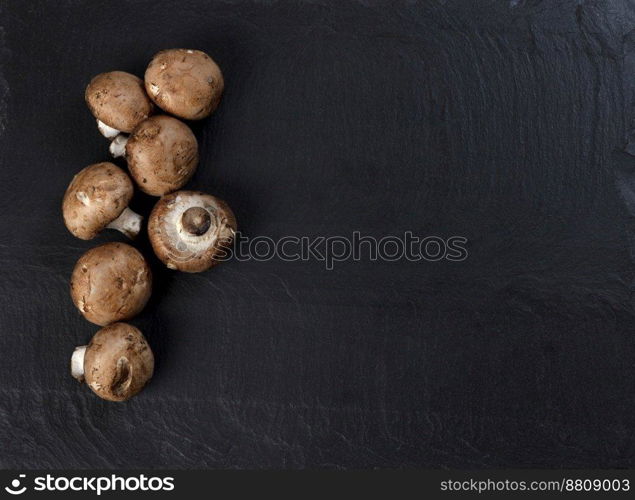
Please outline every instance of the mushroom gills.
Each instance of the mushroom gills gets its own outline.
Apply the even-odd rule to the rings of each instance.
[[[118,217],[105,227],[118,230],[130,238],[135,238],[141,230],[141,222],[144,218],[130,209],[127,206]]]
[[[159,258],[168,268],[189,272],[201,272],[220,262],[227,254],[227,249],[235,235],[236,227],[235,217],[225,202],[208,194],[192,191],[179,191],[163,197],[156,204],[148,220],[148,231],[151,245]]]
[[[84,382],[84,362],[87,345],[76,347],[72,355],[71,360],[71,375],[80,382]]]
[[[109,139],[111,139],[115,137],[120,134],[120,131],[103,123],[101,120],[97,119],[97,125],[98,129],[103,136]]]

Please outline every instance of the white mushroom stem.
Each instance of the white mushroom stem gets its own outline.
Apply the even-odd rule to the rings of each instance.
[[[106,226],[108,228],[118,230],[127,236],[132,239],[136,237],[140,231],[143,217],[126,207],[122,213],[114,220]]]
[[[119,133],[120,135],[120,131],[107,125],[99,120],[97,120],[97,125],[98,129],[103,136],[109,139],[116,137]]]
[[[125,157],[126,145],[128,141],[128,135],[124,134],[118,134],[110,144],[109,150],[112,156],[116,158],[119,157]]]
[[[72,355],[71,360],[71,375],[80,382],[84,382],[84,361],[87,345],[76,347]]]

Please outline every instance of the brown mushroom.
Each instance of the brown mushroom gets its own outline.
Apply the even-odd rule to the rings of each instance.
[[[205,193],[190,191],[178,191],[161,198],[154,207],[148,221],[148,229],[150,241],[157,256],[168,268],[192,273],[207,270],[227,255],[227,247],[231,244],[237,228],[235,217],[228,205],[222,200]]]
[[[124,243],[107,243],[89,250],[78,260],[73,271],[70,284],[71,296],[75,305],[87,320],[97,325],[104,326],[115,322],[129,319],[140,313],[150,298],[152,286],[152,276],[151,271],[143,255],[133,247]]]
[[[109,228],[118,230],[133,239],[140,231],[142,217],[128,208],[134,190],[132,182],[128,175],[121,169],[109,161],[88,166],[75,175],[68,187],[64,196],[62,207],[64,222],[69,231],[75,236],[81,239],[88,240],[94,238],[105,228]]]
[[[184,186],[194,173],[198,163],[198,146],[196,138],[188,126],[175,118],[164,115],[156,115],[142,122],[129,137],[119,136],[111,145],[110,151],[115,156],[125,156],[127,161],[129,170],[131,175],[141,190],[149,195],[160,196],[177,190]]]
[[[113,138],[121,132],[129,133],[142,121],[149,117],[152,113],[154,108],[153,104],[146,94],[143,81],[135,75],[120,71],[114,71],[96,75],[88,85],[85,92],[85,100],[92,114],[97,120],[99,130],[106,138]]]
[[[154,102],[165,111],[179,117],[190,120],[198,120],[209,116],[217,107],[220,101],[224,86],[223,76],[221,70],[211,57],[202,51],[187,49],[170,49],[161,51],[154,56],[145,72],[145,86],[147,93]]]
[[[80,346],[75,349],[71,358],[71,375],[81,382],[86,382],[90,389],[102,399],[119,402],[128,400],[140,392],[152,377],[154,368],[154,357],[151,349],[141,331],[131,325],[124,323],[115,323],[100,330],[95,334],[88,345]]]

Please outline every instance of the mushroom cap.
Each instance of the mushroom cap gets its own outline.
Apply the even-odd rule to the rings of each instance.
[[[206,270],[219,262],[221,258],[227,256],[227,248],[233,239],[237,226],[234,214],[225,202],[211,195],[193,191],[178,191],[161,198],[154,207],[148,221],[149,238],[156,255],[168,268],[192,273]]]
[[[113,242],[101,245],[87,251],[77,262],[72,274],[70,284],[71,296],[75,305],[87,320],[97,325],[104,326],[115,322],[132,318],[144,308],[150,297],[152,286],[152,273],[143,255],[133,247],[124,243]]]
[[[147,95],[144,88],[143,80],[132,74],[120,71],[114,71],[96,75],[88,85],[85,92],[85,100],[93,116],[108,126],[123,132],[131,132],[139,123],[147,118],[152,114],[154,107],[152,102]]]
[[[224,80],[221,70],[211,57],[202,51],[187,49],[169,49],[156,53],[145,72],[145,87],[148,95],[162,109],[176,116],[190,120],[198,120],[209,116],[217,107],[220,101],[224,86]]]
[[[164,115],[157,115],[146,120],[138,125],[128,139],[126,146],[126,157],[130,173],[142,191],[153,196],[159,196],[179,189],[185,185],[195,172],[199,160],[197,140],[190,128],[182,122],[172,117]]]
[[[69,231],[76,237],[86,240],[92,239],[123,212],[133,195],[134,188],[130,177],[121,169],[111,162],[103,162],[88,166],[75,175],[68,187],[64,196],[62,207],[64,222]]]
[[[124,323],[115,323],[98,331],[91,340],[87,347],[84,359],[84,373],[85,381],[88,385],[99,397],[111,401],[126,401],[140,392],[153,375],[154,365],[154,357],[151,349],[141,331],[134,326]]]

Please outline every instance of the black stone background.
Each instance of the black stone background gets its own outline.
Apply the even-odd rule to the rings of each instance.
[[[631,299],[635,161],[627,144],[635,116],[635,1],[489,1],[453,0],[430,2],[344,1],[78,1],[23,2],[2,0],[1,4],[0,163],[0,468],[85,468],[526,467],[635,467],[635,313]],[[212,192],[234,207],[241,230],[249,236],[399,234],[467,236],[469,256],[464,262],[345,262],[327,272],[323,262],[229,262],[201,275],[176,274],[152,262],[157,283],[151,304],[132,322],[145,332],[156,354],[156,375],[142,395],[124,405],[103,402],[69,376],[68,363],[74,346],[88,341],[97,328],[81,318],[69,299],[68,280],[76,259],[94,244],[124,239],[111,231],[88,243],[73,238],[63,227],[59,204],[69,180],[83,166],[108,159],[107,147],[82,99],[86,83],[98,72],[120,69],[141,75],[154,52],[169,47],[199,48],[216,58],[226,77],[226,93],[216,114],[193,127],[200,142],[201,164],[189,187]],[[137,194],[132,207],[147,214],[153,200]],[[135,244],[150,256],[146,238]]]

